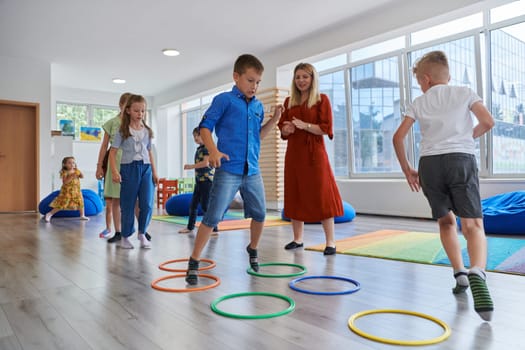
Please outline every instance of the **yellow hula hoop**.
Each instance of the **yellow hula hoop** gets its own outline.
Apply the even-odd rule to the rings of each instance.
[[[385,309],[378,309],[374,310],[367,310],[354,314],[349,318],[348,323],[349,328],[355,333],[363,337],[377,342],[395,345],[418,346],[435,344],[445,340],[451,335],[451,329],[446,323],[432,316],[417,312],[407,310]],[[390,313],[410,315],[426,319],[431,321],[437,324],[443,328],[444,332],[441,336],[434,338],[423,340],[400,340],[375,336],[365,332],[355,326],[354,322],[359,318],[366,315],[375,314],[379,313]]]

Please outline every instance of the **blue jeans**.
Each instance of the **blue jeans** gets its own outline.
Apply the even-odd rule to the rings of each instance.
[[[264,222],[266,213],[265,200],[264,185],[260,174],[250,176],[244,175],[237,175],[229,173],[219,168],[215,171],[208,208],[203,218],[202,223],[209,227],[215,227],[219,222],[232,201],[237,191],[239,190],[244,202],[244,217],[253,219],[258,222]]]
[[[153,205],[153,199],[154,189],[151,165],[143,163],[143,161],[133,161],[132,163],[126,164],[121,164],[120,170],[121,178],[120,201],[121,213],[122,237],[130,237],[135,232],[134,223],[135,218],[134,209],[138,197],[139,207],[138,228],[140,233],[145,233],[151,220]]]
[[[190,205],[189,212],[189,217],[187,227],[187,229],[192,230],[195,228],[196,218],[197,218],[199,203],[204,214],[208,209],[209,198],[210,192],[212,185],[212,181],[197,181],[194,186],[194,189]]]

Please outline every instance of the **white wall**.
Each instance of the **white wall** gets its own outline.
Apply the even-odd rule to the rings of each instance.
[[[40,142],[39,146],[40,190],[40,199],[45,196],[51,191],[50,152],[50,97],[51,75],[51,64],[41,61],[0,56],[0,99],[34,103],[38,103],[40,112],[39,119],[40,129],[39,136]],[[22,129],[19,136],[23,137]],[[31,174],[28,176],[35,176]]]
[[[184,152],[180,135],[182,134],[181,125],[179,117],[170,112],[170,108],[164,108],[157,111],[155,121],[156,119],[155,130],[155,138],[157,158],[157,172],[159,177],[174,178],[183,177],[183,158]]]
[[[358,213],[402,216],[422,218],[431,218],[431,213],[430,208],[422,192],[411,192],[405,179],[360,179],[358,180],[337,180],[343,199],[352,204]],[[501,193],[515,191],[520,191],[525,189],[525,181],[521,179],[480,179],[480,186],[481,197],[486,198]]]

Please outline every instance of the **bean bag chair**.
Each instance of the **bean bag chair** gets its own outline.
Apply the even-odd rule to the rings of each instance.
[[[170,215],[175,216],[189,216],[189,209],[193,194],[194,193],[184,193],[182,194],[174,195],[169,198],[166,202],[165,207],[166,212]],[[203,215],[203,212],[199,203],[198,210],[198,215]]]
[[[84,201],[84,210],[86,216],[93,216],[97,215],[103,211],[104,207],[103,203],[98,195],[95,191],[88,189],[81,189]],[[40,201],[39,206],[39,211],[42,215],[46,214],[53,209],[49,205],[58,195],[60,192],[60,190],[56,190]],[[62,210],[58,212],[52,217],[79,217],[80,215],[79,210]]]
[[[486,233],[499,234],[517,234],[515,235],[525,234],[525,191],[518,191],[514,192],[511,192],[499,194],[482,200],[483,221],[485,230]],[[458,220],[458,226],[460,227],[459,218]]]
[[[341,223],[348,222],[352,221],[355,217],[356,216],[356,212],[354,208],[347,202],[343,200],[343,205],[344,213],[342,216],[338,216],[334,218],[334,223]],[[284,208],[281,212],[281,218],[286,221],[291,221],[291,219],[287,218],[284,214]],[[306,222],[306,224],[318,224],[321,222]]]

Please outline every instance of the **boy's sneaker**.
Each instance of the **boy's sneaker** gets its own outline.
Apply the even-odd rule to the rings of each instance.
[[[111,235],[111,230],[108,230],[107,228],[105,229],[101,232],[99,233],[99,237],[101,238],[105,238],[109,237],[110,233]]]
[[[248,251],[249,257],[249,264],[253,271],[257,272],[259,271],[259,267],[257,251],[256,249],[252,249],[249,244],[246,248],[247,253]]]
[[[188,263],[188,268],[185,279],[188,284],[191,285],[196,285],[198,282],[198,277],[199,261],[195,260],[191,257],[190,256]]]
[[[108,243],[114,243],[120,241],[122,237],[121,234],[121,232],[115,232],[115,235],[107,240]]]

